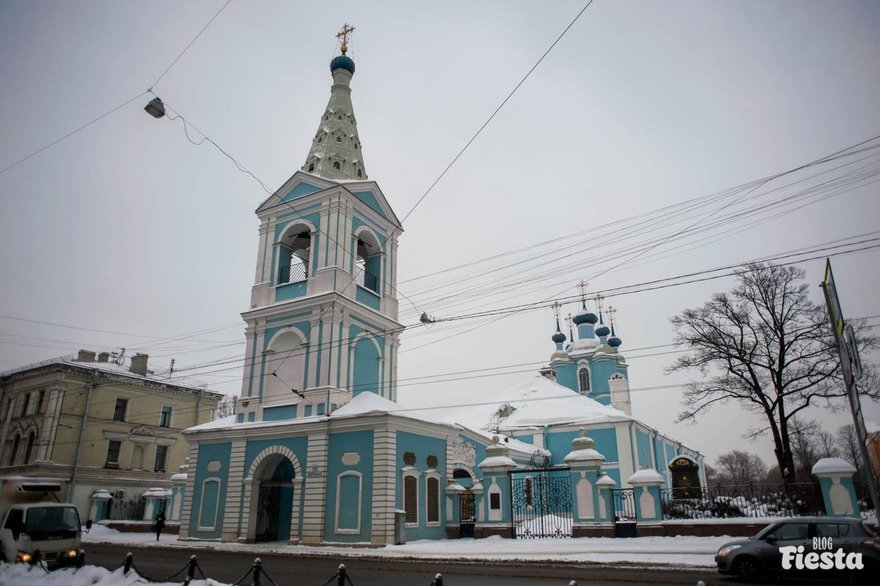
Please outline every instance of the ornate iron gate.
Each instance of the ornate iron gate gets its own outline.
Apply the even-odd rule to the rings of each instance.
[[[257,506],[257,519],[255,541],[266,542],[276,541],[278,538],[281,492],[282,481],[262,481],[260,484]]]
[[[517,538],[560,538],[571,537],[572,529],[572,496],[570,471],[568,467],[510,471],[511,491],[511,509],[513,536]]]
[[[614,537],[636,537],[636,528],[637,518],[634,491],[631,487],[627,489],[615,489],[611,491],[611,495],[613,503],[613,511],[614,533]]]

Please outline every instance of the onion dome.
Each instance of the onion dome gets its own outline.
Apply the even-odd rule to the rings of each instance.
[[[330,66],[331,73],[337,69],[344,69],[348,71],[353,75],[355,71],[355,64],[353,60],[349,57],[345,55],[340,55],[331,60]]]
[[[622,344],[622,340],[616,336],[614,329],[613,321],[612,320],[611,331],[611,337],[607,340],[607,344],[613,348],[618,348]]]
[[[557,330],[557,331],[551,338],[552,341],[557,344],[561,344],[565,342],[567,339],[566,335],[560,331]]]
[[[585,308],[582,311],[574,316],[572,321],[577,325],[588,324],[596,324],[598,321],[598,316]]]
[[[599,338],[604,337],[609,335],[610,331],[610,330],[606,325],[602,324],[600,326],[596,328],[595,333]]]

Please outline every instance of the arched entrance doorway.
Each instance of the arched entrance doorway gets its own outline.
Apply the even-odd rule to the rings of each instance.
[[[286,541],[290,539],[291,531],[291,516],[294,496],[293,483],[295,472],[292,462],[284,456],[277,454],[268,458],[263,462],[256,478],[258,483],[257,498],[257,514],[254,540],[259,542]]]

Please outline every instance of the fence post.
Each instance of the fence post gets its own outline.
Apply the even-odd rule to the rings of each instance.
[[[255,558],[253,565],[252,572],[253,575],[252,586],[260,586],[260,575],[262,571],[261,568],[261,558]]]
[[[76,567],[77,569],[82,568],[85,564],[85,553],[84,549],[79,549],[77,553],[76,563]]]
[[[192,555],[189,562],[187,573],[187,577],[184,581],[184,586],[187,586],[194,578],[195,570],[197,566],[197,555]]]
[[[441,574],[437,573],[431,583],[431,586],[443,586],[443,578]]]
[[[131,569],[133,562],[133,555],[130,551],[126,556],[123,564],[124,574],[127,575]]]
[[[345,586],[346,578],[346,569],[344,564],[340,564],[338,568],[337,577],[337,586]]]

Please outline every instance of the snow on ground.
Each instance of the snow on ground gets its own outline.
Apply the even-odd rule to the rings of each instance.
[[[325,556],[341,560],[352,557],[474,561],[483,560],[535,562],[581,562],[654,566],[659,565],[701,567],[714,567],[714,554],[722,544],[735,538],[680,536],[676,537],[596,538],[514,540],[491,537],[486,539],[426,540],[379,548],[355,548],[347,546],[308,546],[277,543],[245,544],[179,540],[175,534],[161,536],[161,547],[181,549],[181,559],[205,550],[253,553],[254,557],[267,553],[279,553],[293,555]],[[47,574],[39,568],[30,569],[26,566],[0,564],[0,586],[130,586],[150,584],[132,573],[124,577],[120,569],[112,572],[93,566],[87,566],[80,570],[66,569]],[[89,543],[141,546],[156,544],[155,533],[122,533],[95,523],[89,533],[83,533],[83,548],[88,552]],[[209,580],[208,586],[224,586],[220,583]],[[196,586],[202,586],[205,582],[200,580]]]
[[[340,559],[348,557],[474,560],[597,562],[620,562],[714,567],[714,556],[719,547],[734,537],[698,537],[694,536],[623,538],[529,539],[512,540],[495,537],[484,539],[430,540],[415,541],[406,544],[374,548],[326,545],[322,546],[291,545],[280,542],[251,544],[179,540],[176,535],[163,535],[160,544],[167,548],[177,548],[198,554],[198,550],[252,552],[256,558],[260,553],[284,553],[292,555],[326,556]],[[110,543],[120,545],[144,545],[156,543],[155,533],[121,533],[96,523],[90,533],[83,535],[84,548],[88,551],[88,543]]]

